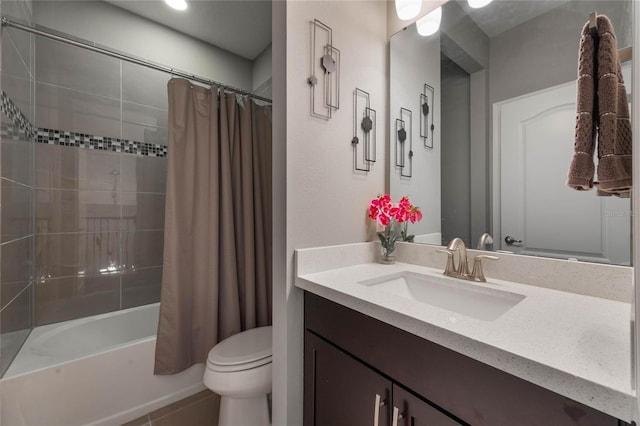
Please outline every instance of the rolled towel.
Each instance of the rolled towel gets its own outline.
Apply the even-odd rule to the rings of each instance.
[[[578,70],[577,95],[577,113],[574,146],[574,154],[569,170],[567,184],[577,190],[588,190],[597,185],[599,195],[614,195],[627,198],[632,188],[631,137],[631,126],[625,88],[618,57],[616,40],[611,23],[606,16],[602,15],[597,17],[597,41],[592,37],[588,22],[583,28],[581,35]],[[597,137],[598,157],[597,177],[599,182],[594,182],[594,170],[593,157]]]
[[[616,39],[611,22],[606,16],[598,16],[597,27],[599,38],[599,45],[597,58],[598,68],[597,94],[599,114],[598,121],[598,166],[597,171],[599,192],[604,192],[619,196],[630,192],[632,187],[632,164],[631,159],[632,145],[630,119],[627,98],[619,60]]]
[[[574,147],[574,154],[569,168],[567,185],[577,190],[590,190],[594,184],[594,176],[595,168],[593,158],[596,141],[596,127],[594,123],[595,89],[595,65],[596,44],[590,32],[589,23],[586,23],[582,29],[579,52],[577,84],[577,105]]]

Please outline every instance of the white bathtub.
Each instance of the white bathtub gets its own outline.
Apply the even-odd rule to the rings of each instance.
[[[63,426],[86,425],[119,425],[168,404],[205,389],[202,380],[204,365],[199,364],[177,375],[167,376],[153,376],[153,367],[159,304],[154,304],[106,314],[39,327],[34,329],[0,383],[0,420],[3,426]]]

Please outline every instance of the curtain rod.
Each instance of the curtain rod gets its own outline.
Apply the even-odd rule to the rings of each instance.
[[[112,51],[108,49],[95,46],[51,33],[43,30],[13,21],[3,15],[1,22],[1,27],[11,27],[67,44],[88,50],[128,62],[167,73],[175,76],[180,77],[208,85],[213,85],[265,102],[271,103],[272,100],[238,88],[209,79],[173,69],[167,66],[156,64],[140,59]]]

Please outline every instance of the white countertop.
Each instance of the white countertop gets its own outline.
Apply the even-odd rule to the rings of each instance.
[[[360,281],[404,271],[431,274],[441,274],[442,270],[405,263],[386,265],[375,263],[364,263],[358,265],[299,275],[296,279],[296,286],[465,355],[623,420],[630,421],[635,403],[635,393],[631,388],[631,355],[630,304],[622,302],[488,278],[487,284],[466,282],[469,284],[497,288],[526,296],[524,300],[493,321],[482,321],[358,284]]]

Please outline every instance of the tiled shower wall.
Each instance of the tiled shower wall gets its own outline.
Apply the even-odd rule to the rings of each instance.
[[[0,170],[1,191],[0,244],[0,374],[4,373],[27,337],[32,327],[33,292],[34,238],[33,204],[34,194],[34,148],[33,137],[34,97],[33,36],[16,30],[3,28],[1,32],[1,90],[12,100],[10,109],[4,102],[1,115],[0,152],[1,161]],[[0,8],[1,15],[9,15],[27,23],[31,22],[32,13],[31,2],[1,0]]]
[[[167,75],[163,73],[41,37],[36,37],[35,73],[36,107],[35,122],[39,131],[35,151],[35,325],[42,325],[136,306],[159,301],[162,270],[163,236],[166,170],[166,150],[144,144],[167,144]]]

